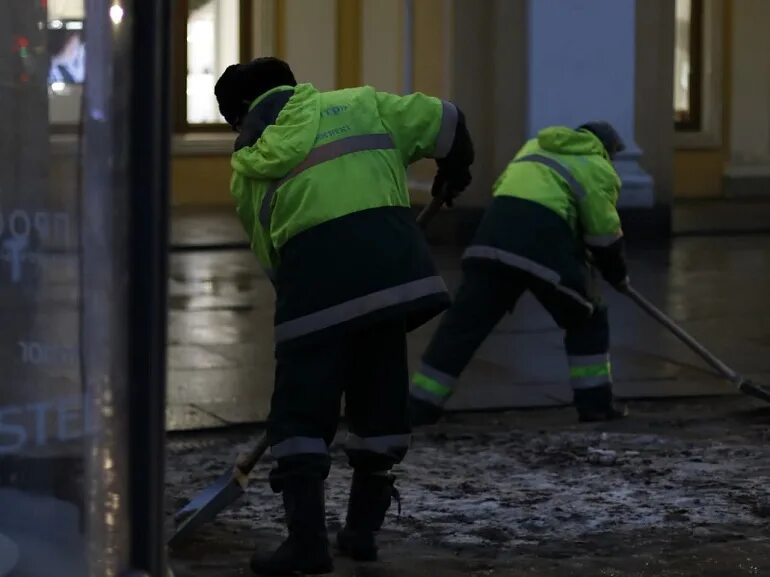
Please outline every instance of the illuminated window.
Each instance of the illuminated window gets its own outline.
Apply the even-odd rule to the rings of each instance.
[[[226,126],[219,112],[214,92],[215,82],[230,64],[251,60],[256,56],[252,48],[263,34],[255,26],[255,14],[260,25],[270,4],[264,0],[177,0],[178,16],[175,22],[175,59],[173,63],[175,124],[177,132],[204,130],[224,130]]]
[[[187,19],[186,42],[187,47],[186,112],[187,122],[193,124],[209,124],[222,122],[214,95],[214,86],[218,78],[228,65],[239,61],[240,52],[239,37],[239,8],[237,0],[191,0]]]
[[[676,25],[674,71],[674,118],[676,129],[683,131],[697,131],[701,129],[701,113],[703,34],[703,0],[676,0]]]

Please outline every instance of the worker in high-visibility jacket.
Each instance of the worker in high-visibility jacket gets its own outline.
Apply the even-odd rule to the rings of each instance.
[[[420,158],[437,158],[436,189],[450,199],[469,185],[473,148],[461,111],[451,103],[417,93],[403,97],[362,87],[321,93],[310,84],[297,84],[289,65],[275,58],[261,58],[247,64],[229,66],[214,88],[223,117],[239,132],[233,153],[231,191],[254,253],[273,281],[277,295],[274,332],[277,366],[267,434],[277,465],[270,473],[271,488],[282,493],[290,536],[272,556],[255,555],[250,565],[257,574],[322,573],[332,570],[325,523],[324,482],[330,470],[329,446],[335,436],[343,393],[349,430],[345,449],[354,471],[345,528],[336,536],[341,552],[358,560],[376,560],[375,532],[380,528],[394,492],[391,467],[404,458],[410,439],[406,334],[446,309],[451,301],[443,279],[438,274],[410,207],[406,167]]]
[[[472,242],[463,255],[463,279],[455,299],[424,354],[420,371],[413,375],[410,397],[414,425],[437,422],[460,376],[474,354],[505,313],[512,310],[523,292],[530,291],[565,331],[565,343],[575,404],[581,421],[603,421],[625,416],[625,408],[618,408],[613,401],[607,309],[600,302],[593,283],[592,260],[609,283],[621,291],[628,283],[621,223],[616,207],[621,183],[611,161],[625,146],[614,128],[606,122],[592,122],[575,129],[556,127],[545,128],[522,148],[495,184],[494,197]]]

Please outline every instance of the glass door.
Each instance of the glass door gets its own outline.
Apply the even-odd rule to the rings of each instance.
[[[167,136],[164,78],[165,47],[160,32],[167,24],[167,2],[76,0],[0,0],[0,265],[0,577],[67,577],[125,575],[132,567],[151,576],[163,573],[162,536],[139,525],[163,518],[159,495],[162,486],[164,361],[165,323],[165,221]],[[143,113],[145,124],[132,121]]]

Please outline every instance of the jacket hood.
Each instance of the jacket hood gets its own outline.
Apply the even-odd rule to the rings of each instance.
[[[233,170],[249,178],[261,180],[276,180],[283,177],[304,160],[314,145],[320,120],[320,93],[310,84],[301,84],[296,86],[293,95],[284,106],[277,118],[275,123],[267,127],[257,141],[251,146],[242,148],[234,153],[230,159]],[[284,87],[279,87],[262,95],[252,106],[258,106],[260,102],[275,91],[288,89]]]
[[[599,155],[605,158],[608,158],[607,152],[599,139],[593,134],[586,130],[575,130],[567,127],[557,126],[543,129],[538,133],[537,138],[539,146],[545,151],[555,153],[567,155]]]

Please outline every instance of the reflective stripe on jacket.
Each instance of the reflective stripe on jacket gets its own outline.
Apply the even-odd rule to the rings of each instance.
[[[583,130],[576,131],[565,127],[551,127],[541,131],[537,137],[526,143],[496,182],[494,190],[495,196],[511,196],[539,203],[555,212],[567,222],[576,234],[580,233],[588,246],[608,246],[623,236],[619,215],[616,208],[621,182],[600,141],[590,132]]]
[[[376,91],[371,86],[321,93],[307,83],[296,87],[278,87],[256,100],[241,132],[254,132],[252,142],[242,142],[233,154],[231,190],[241,219],[251,239],[251,248],[276,284],[276,343],[280,344],[388,315],[404,315],[407,328],[415,328],[445,308],[449,301],[445,284],[434,268],[426,243],[413,221],[407,185],[406,166],[422,158],[447,156],[454,140],[459,112],[451,103],[417,93],[405,97]],[[260,107],[288,91],[277,117],[267,122],[260,116]]]

